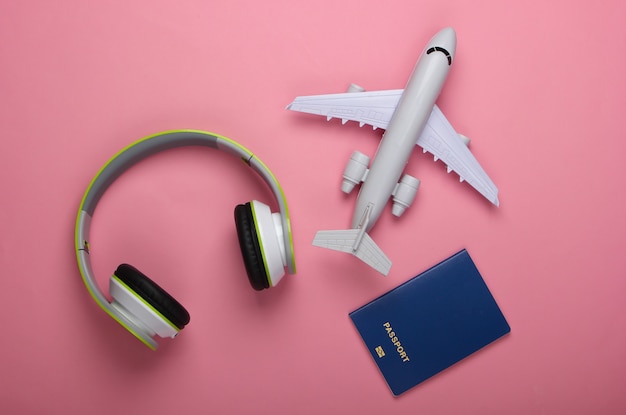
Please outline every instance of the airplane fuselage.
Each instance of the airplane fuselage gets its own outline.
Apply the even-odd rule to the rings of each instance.
[[[381,141],[368,172],[367,179],[363,184],[358,195],[352,223],[353,228],[359,227],[367,209],[371,205],[365,231],[369,231],[378,219],[396,186],[419,137],[425,126],[447,77],[456,47],[456,36],[453,29],[447,28],[437,33],[428,44],[418,60]]]

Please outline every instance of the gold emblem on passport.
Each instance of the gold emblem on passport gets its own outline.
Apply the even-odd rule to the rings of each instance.
[[[375,350],[379,358],[381,358],[385,356],[385,353],[382,347],[383,346],[379,346],[375,348]]]

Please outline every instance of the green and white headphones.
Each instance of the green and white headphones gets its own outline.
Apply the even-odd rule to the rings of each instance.
[[[250,283],[255,290],[261,290],[275,286],[285,274],[285,267],[290,274],[294,274],[296,270],[288,208],[284,194],[277,180],[268,167],[243,146],[226,137],[207,132],[192,130],[178,130],[164,132],[146,137],[122,149],[103,166],[89,185],[81,201],[75,226],[75,244],[78,266],[84,282],[90,294],[101,308],[150,348],[155,349],[159,346],[154,337],[175,337],[190,321],[189,313],[183,306],[157,284],[131,265],[121,264],[110,278],[109,290],[112,301],[108,300],[98,286],[91,267],[89,248],[90,223],[98,202],[108,187],[125,171],[139,161],[153,154],[170,149],[185,146],[203,146],[217,149],[240,158],[263,178],[274,194],[279,208],[279,213],[272,213],[268,205],[255,200],[236,206],[234,214],[236,227],[243,259]]]

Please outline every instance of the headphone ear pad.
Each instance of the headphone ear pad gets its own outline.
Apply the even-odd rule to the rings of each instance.
[[[121,264],[115,271],[114,276],[153,308],[181,331],[190,321],[190,316],[186,309],[174,298],[156,283],[149,278],[134,267],[127,264]]]
[[[249,202],[245,204],[240,204],[235,207],[234,215],[238,238],[241,251],[245,267],[250,283],[254,289],[259,291],[270,287],[269,279],[264,264],[258,236],[256,230],[251,204]]]

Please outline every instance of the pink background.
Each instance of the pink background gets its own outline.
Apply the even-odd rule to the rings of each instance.
[[[0,122],[3,146],[0,156],[0,256],[3,277],[0,292],[0,412],[9,414],[212,413],[363,413],[486,414],[518,413],[617,414],[626,412],[625,192],[626,46],[626,3],[622,1],[327,1],[304,2],[128,1],[91,2],[3,1],[0,5]],[[316,230],[348,227],[355,199],[339,192],[341,172],[353,149],[373,155],[382,133],[283,110],[296,95],[342,92],[351,81],[370,89],[402,88],[423,46],[439,28],[454,26],[459,40],[455,64],[438,103],[457,130],[472,138],[472,151],[500,189],[501,208],[497,209],[418,149],[411,157],[407,172],[423,180],[416,202],[400,221],[391,216],[389,207],[371,234],[395,263],[385,279],[352,257],[310,246]],[[131,262],[165,287],[191,311],[192,322],[175,341],[163,341],[157,353],[149,350],[97,307],[81,282],[75,261],[73,235],[76,210],[87,184],[106,160],[124,146],[150,133],[179,128],[203,129],[229,136],[255,151],[277,175],[290,202],[298,269],[275,289],[257,294],[249,287],[238,250],[232,218],[234,205],[255,198],[271,203],[271,195],[256,176],[220,153],[191,147],[160,154],[134,167],[111,187],[95,213],[91,243],[95,270],[103,287],[119,262]],[[464,247],[468,249],[513,329],[509,336],[398,398],[393,398],[346,314]]]

